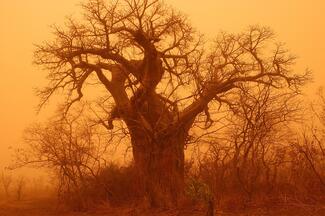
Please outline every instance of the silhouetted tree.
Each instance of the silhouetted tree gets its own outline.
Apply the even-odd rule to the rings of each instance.
[[[16,188],[15,190],[16,194],[16,198],[19,202],[21,200],[23,195],[26,184],[26,178],[23,176],[19,176],[17,180]]]
[[[9,174],[4,173],[6,172],[2,172],[1,175],[1,182],[3,186],[6,196],[6,198],[9,198],[10,187],[12,184],[12,176]]]
[[[240,98],[234,107],[235,111],[230,121],[232,122],[228,130],[229,143],[224,144],[230,146],[233,152],[233,156],[232,160],[234,172],[237,180],[243,190],[247,194],[249,199],[251,199],[256,189],[260,186],[260,182],[266,182],[267,189],[272,190],[272,184],[275,180],[276,174],[276,170],[283,161],[281,159],[281,153],[290,140],[289,136],[293,135],[289,128],[294,123],[302,121],[302,117],[301,113],[302,108],[297,97],[298,95],[291,92],[281,92],[272,90],[269,85],[252,92],[248,88],[240,94]]]
[[[222,33],[212,42],[206,42],[203,38],[191,25],[187,17],[158,0],[124,0],[116,1],[90,0],[82,4],[83,18],[76,20],[69,18],[64,28],[54,26],[54,39],[38,46],[35,52],[35,63],[44,67],[48,72],[49,83],[47,87],[39,91],[42,106],[57,90],[63,90],[67,96],[65,106],[67,111],[72,104],[82,99],[86,86],[96,85],[99,91],[103,86],[107,94],[106,109],[110,109],[110,114],[105,122],[106,128],[113,129],[113,120],[123,121],[127,128],[131,141],[135,165],[145,187],[146,195],[152,206],[168,206],[177,205],[183,194],[184,180],[184,147],[187,141],[189,132],[195,122],[198,115],[202,114],[206,116],[205,127],[212,126],[217,115],[212,115],[211,109],[218,110],[215,104],[231,106],[232,102],[238,100],[238,95],[243,89],[243,84],[251,83],[255,86],[269,86],[273,88],[289,88],[295,92],[307,79],[307,74],[300,75],[291,73],[295,58],[289,54],[282,44],[274,42],[272,32],[269,28],[254,26],[239,34]]]
[[[316,99],[316,103],[312,104],[311,107],[312,112],[309,116],[310,120],[309,124],[303,125],[302,132],[296,139],[292,144],[294,151],[295,149],[296,154],[300,156],[300,166],[303,165],[305,166],[308,173],[312,173],[318,180],[321,185],[320,188],[318,184],[314,184],[319,191],[323,191],[325,188],[325,175],[324,171],[325,165],[325,118],[325,99],[322,87],[318,92]],[[305,182],[309,179],[313,179],[309,177],[308,179],[306,177]],[[301,172],[302,169],[303,171],[303,167],[299,167]]]
[[[108,193],[110,189],[107,186],[99,177],[101,170],[106,167],[107,151],[110,138],[101,134],[100,129],[81,117],[82,111],[74,115],[70,113],[62,118],[60,114],[45,124],[34,124],[25,130],[24,137],[24,141],[28,146],[18,150],[16,159],[16,163],[12,168],[27,166],[31,166],[39,168],[47,168],[54,172],[58,178],[58,196],[60,200],[72,205],[77,210],[83,210],[88,207],[88,197],[82,192],[87,191],[88,186],[93,184],[100,186],[103,190],[97,192],[99,193],[104,191]]]

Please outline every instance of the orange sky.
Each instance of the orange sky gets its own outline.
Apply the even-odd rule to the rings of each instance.
[[[35,109],[38,101],[33,92],[33,88],[44,85],[44,78],[47,72],[42,72],[32,64],[33,43],[39,43],[49,38],[50,34],[49,24],[62,23],[64,16],[71,14],[78,14],[79,8],[76,6],[81,0],[0,0],[0,104],[0,168],[8,163],[10,155],[9,145],[15,147],[19,145],[22,132],[27,125],[38,119],[44,118],[50,112],[43,111],[40,116],[36,116]],[[167,2],[189,15],[195,27],[210,36],[214,35],[221,30],[237,32],[252,24],[258,24],[270,26],[277,34],[278,39],[286,43],[288,48],[299,57],[296,69],[301,70],[308,67],[314,71],[315,84],[308,89],[312,91],[320,85],[325,85],[325,58],[323,53],[325,49],[325,0],[274,0],[270,1],[256,0],[167,0]]]

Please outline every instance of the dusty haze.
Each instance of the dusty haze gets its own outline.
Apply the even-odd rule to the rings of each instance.
[[[51,1],[37,0],[24,1],[18,0],[1,0],[0,5],[0,44],[1,50],[0,67],[1,76],[0,85],[0,96],[1,100],[0,113],[0,162],[1,168],[9,163],[11,153],[10,146],[15,147],[19,145],[23,129],[29,124],[37,119],[42,120],[51,113],[50,108],[44,110],[37,117],[35,112],[38,99],[34,94],[33,88],[45,84],[45,73],[32,65],[33,44],[48,39],[50,35],[49,25],[55,23],[62,23],[65,15],[73,14],[79,15],[77,4],[81,1],[77,0],[66,1],[62,0]],[[321,0],[304,1],[300,0],[277,0],[271,1],[249,0],[244,1],[240,0],[208,0],[204,1],[190,0],[168,0],[174,7],[188,14],[195,27],[200,31],[210,36],[216,35],[217,31],[224,30],[230,32],[237,32],[252,24],[259,24],[269,26],[276,32],[278,39],[285,42],[292,52],[299,57],[296,67],[299,71],[309,68],[314,72],[315,85],[309,88],[307,92],[313,92],[317,86],[325,84],[324,61],[325,39],[325,2]]]
[[[194,216],[233,215],[325,215],[325,74],[324,70],[325,32],[325,0],[275,0],[271,1],[251,0],[79,0],[0,0],[0,99],[0,216],[59,215],[145,215],[169,216],[174,215]],[[35,88],[42,89],[37,98]],[[33,164],[40,169],[30,168]],[[202,41],[199,32],[205,36]]]

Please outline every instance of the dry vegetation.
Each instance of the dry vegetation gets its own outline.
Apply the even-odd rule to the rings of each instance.
[[[26,146],[18,150],[16,161],[11,168],[30,166],[49,169],[55,177],[56,187],[55,205],[41,207],[43,198],[34,203],[24,198],[26,178],[15,178],[15,185],[10,176],[3,172],[1,179],[5,196],[10,197],[10,190],[15,201],[3,205],[0,214],[15,214],[23,208],[26,215],[66,215],[227,215],[325,215],[325,95],[320,91],[315,104],[309,105],[301,94],[301,88],[310,78],[308,70],[302,74],[294,73],[292,69],[295,59],[281,43],[275,42],[273,33],[268,27],[252,26],[242,33],[236,34],[221,33],[213,42],[207,42],[191,25],[186,17],[159,0],[130,0],[112,1],[90,0],[82,4],[83,20],[69,18],[64,28],[54,26],[54,39],[36,47],[35,63],[45,68],[48,74],[49,85],[37,92],[41,98],[40,108],[57,92],[63,93],[66,97],[56,116],[44,123],[33,125],[26,129],[24,138]],[[124,164],[115,163],[111,153],[114,149],[128,160]],[[95,98],[84,98],[87,92],[98,91]],[[120,146],[126,146],[122,152]]]
[[[107,161],[110,156],[107,149],[115,147],[108,138],[99,142],[98,137],[104,138],[95,125],[89,128],[81,112],[68,121],[67,117],[58,119],[59,123],[52,119],[46,126],[34,125],[26,131],[26,138],[29,148],[19,150],[16,166],[31,165],[50,168],[55,174],[58,181],[57,196],[54,194],[46,199],[31,199],[30,195],[23,196],[27,180],[22,177],[17,178],[3,172],[1,176],[3,196],[11,197],[11,202],[2,205],[2,211],[23,212],[31,216],[33,211],[49,211],[53,214],[69,215],[71,210],[86,212],[90,215],[153,215],[209,215],[209,211],[225,215],[323,215],[325,211],[325,154],[325,131],[324,118],[325,102],[321,90],[315,103],[303,110],[295,98],[287,95],[274,94],[268,89],[261,89],[258,95],[242,98],[234,113],[224,118],[228,125],[222,127],[216,136],[213,132],[207,137],[194,137],[188,142],[187,159],[185,166],[185,188],[186,198],[179,210],[150,209],[142,198],[141,179],[137,179],[136,168],[131,162],[122,166]],[[25,194],[38,194],[30,188]],[[34,185],[40,185],[41,180],[34,180]],[[45,203],[55,203],[56,208]],[[206,145],[207,148],[192,148]]]

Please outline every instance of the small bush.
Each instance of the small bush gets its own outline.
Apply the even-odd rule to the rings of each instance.
[[[105,189],[106,194],[106,198],[111,202],[115,203],[119,203],[138,199],[142,191],[141,189],[141,185],[136,175],[136,171],[134,166],[132,165],[124,167],[121,167],[115,164],[111,164],[103,169],[100,173],[98,178],[100,182],[101,182]]]

